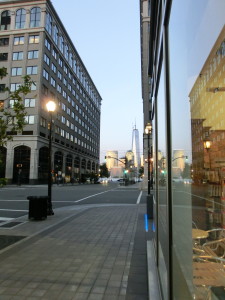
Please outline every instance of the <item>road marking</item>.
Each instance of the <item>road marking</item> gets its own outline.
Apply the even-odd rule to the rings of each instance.
[[[141,197],[142,195],[142,191],[141,191],[138,197],[136,204],[139,204],[140,202]]]
[[[8,221],[13,220],[13,218],[0,217],[0,221]]]
[[[16,202],[14,201],[21,202],[26,202],[29,200],[16,200],[10,199],[12,200],[4,200],[0,199],[0,202],[5,202],[3,201],[8,202]]]
[[[74,201],[74,203],[80,202],[86,200],[86,199],[91,198],[97,196],[101,194],[107,193],[108,192],[113,190],[108,190],[100,193],[94,194],[84,198]]]
[[[21,212],[28,212],[28,210],[22,210],[8,209],[0,209],[0,211],[8,211]]]

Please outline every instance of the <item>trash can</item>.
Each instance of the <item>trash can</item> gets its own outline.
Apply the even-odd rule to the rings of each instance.
[[[48,196],[28,196],[27,198],[29,201],[29,214],[28,218],[30,219],[32,218],[36,220],[42,220],[47,218],[47,214]]]

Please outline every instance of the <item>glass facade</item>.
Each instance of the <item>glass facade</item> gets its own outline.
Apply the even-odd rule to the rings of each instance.
[[[152,90],[153,115],[152,119],[154,134],[153,142],[154,156],[154,184],[155,210],[154,222],[156,226],[155,243],[157,252],[156,261],[163,300],[174,299],[180,300],[191,299],[205,300],[214,299],[225,299],[225,25],[225,2],[221,0],[214,1],[210,0],[174,0],[172,1],[159,1],[158,10],[152,5],[157,20],[156,29],[150,40],[153,44],[151,55],[153,56],[152,63],[154,86]],[[157,60],[157,56],[160,51],[162,60]],[[162,18],[164,26],[160,26]]]

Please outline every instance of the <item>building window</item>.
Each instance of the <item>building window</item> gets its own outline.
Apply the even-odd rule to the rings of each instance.
[[[25,9],[18,9],[16,12],[15,27],[16,29],[20,29],[25,27],[26,16],[26,12]]]
[[[58,35],[59,31],[56,25],[55,25],[53,29],[53,39],[56,45],[58,44]]]
[[[4,100],[0,100],[0,109],[3,109],[4,107]]]
[[[48,56],[45,54],[44,55],[44,61],[48,66],[50,64],[50,60]]]
[[[28,59],[37,59],[38,57],[39,51],[37,50],[31,50],[33,51],[28,51]]]
[[[53,47],[52,51],[52,55],[55,59],[56,61],[57,59],[57,53],[55,49]]]
[[[20,52],[13,52],[13,55],[12,60],[16,61],[17,60],[23,60],[23,52],[22,51]]]
[[[42,116],[40,119],[40,126],[44,127],[45,129],[46,125],[46,118],[45,120]]]
[[[44,68],[43,70],[43,76],[47,81],[49,78],[49,74]]]
[[[20,85],[20,83],[11,83],[10,86],[10,91],[13,92],[19,89]]]
[[[66,78],[63,78],[63,83],[66,87],[67,86],[67,82]]]
[[[16,68],[12,68],[11,71],[11,76],[18,76],[22,75],[22,68],[20,67],[14,67]]]
[[[68,73],[68,69],[65,65],[64,67],[64,71],[67,75]]]
[[[53,87],[57,86],[56,85],[56,82],[54,78],[51,77],[51,78],[50,82]]]
[[[57,90],[60,94],[62,91],[62,89],[60,85],[58,83],[57,88]]]
[[[31,98],[26,98],[24,101],[24,106],[27,107],[35,107],[35,99]]]
[[[64,50],[64,55],[67,61],[68,61],[69,53],[68,54],[69,50],[68,45],[65,45]]]
[[[46,47],[50,52],[51,46],[50,42],[46,39],[45,40],[45,45]]]
[[[63,97],[66,98],[67,98],[67,94],[63,89]]]
[[[31,91],[33,91],[37,90],[37,86],[36,82],[32,82],[31,87]]]
[[[18,101],[14,99],[10,99],[9,102],[9,108],[13,108],[15,104],[15,103]]]
[[[58,77],[61,81],[62,79],[62,75],[60,71],[58,71]]]
[[[37,73],[37,66],[31,66],[27,67],[27,75],[36,75]]]
[[[46,29],[51,36],[52,33],[52,18],[50,14],[48,13],[47,12],[46,23]]]
[[[64,125],[66,121],[66,120],[64,116],[61,117],[61,121]]]
[[[31,28],[35,27],[39,27],[40,26],[41,14],[41,9],[39,7],[35,7],[31,9],[30,20],[30,26]]]
[[[15,122],[16,118],[14,117],[7,117],[7,123],[10,125],[15,124]]]
[[[63,67],[63,62],[61,58],[59,56],[58,63],[60,66],[61,67]]]
[[[7,61],[8,59],[8,53],[0,53],[0,61]]]
[[[35,44],[39,43],[39,35],[33,35],[29,36],[29,44]]]
[[[5,46],[9,45],[9,38],[0,38],[0,46]]]
[[[56,73],[57,70],[55,65],[52,63],[51,68],[54,73]]]
[[[65,137],[65,132],[62,128],[61,130],[61,136],[64,137]]]
[[[62,53],[63,53],[64,47],[64,38],[61,36],[60,35],[59,42],[59,48]]]
[[[28,116],[25,116],[25,122],[28,124],[34,124],[34,116],[32,115]]]
[[[5,11],[3,11],[1,15],[1,30],[8,30],[10,29],[11,19],[11,15],[9,10]]]
[[[20,36],[18,37],[14,37],[14,45],[23,45],[24,43],[24,36]]]
[[[66,107],[64,103],[62,103],[61,106],[62,106],[62,110],[65,111],[66,111]]]

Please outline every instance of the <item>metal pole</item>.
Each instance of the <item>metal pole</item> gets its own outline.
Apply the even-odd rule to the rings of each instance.
[[[49,161],[48,168],[48,205],[47,214],[50,215],[54,215],[54,213],[52,207],[52,112],[49,112],[50,116],[49,133],[49,150],[48,157]]]
[[[148,131],[148,195],[150,195],[150,131]]]

